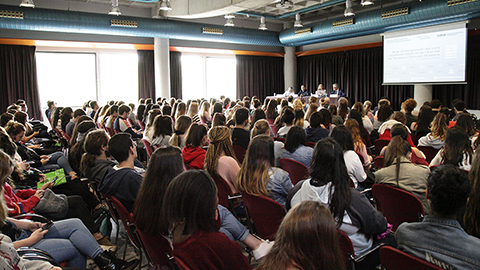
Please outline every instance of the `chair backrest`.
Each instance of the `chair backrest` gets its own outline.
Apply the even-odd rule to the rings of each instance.
[[[406,269],[425,270],[441,270],[441,268],[428,262],[418,258],[410,255],[392,247],[388,246],[383,246],[380,250],[380,256],[381,264],[388,270],[402,270]]]
[[[110,136],[111,136],[115,135],[115,131],[108,127],[105,127],[105,129]]]
[[[131,241],[139,251],[142,245],[140,241],[141,241],[136,231],[135,225],[132,217],[128,211],[120,201],[115,197],[110,195],[106,195],[107,198],[112,202],[115,209],[122,222]]]
[[[309,178],[310,175],[308,167],[307,167],[303,164],[294,160],[286,158],[281,158],[280,160],[280,164],[281,168],[289,173],[290,178],[293,185],[295,185],[301,180]]]
[[[235,145],[234,143],[233,148],[235,155],[240,164],[242,164],[246,153],[246,149],[243,147],[239,145]]]
[[[358,156],[363,166],[365,163],[365,162],[364,158],[362,154],[356,151],[355,152]]]
[[[314,142],[305,142],[305,145],[312,148],[315,148],[316,143]]]
[[[377,153],[380,153],[383,148],[383,147],[388,146],[388,145],[390,141],[391,140],[380,139],[376,139],[374,143],[375,147]]]
[[[384,156],[379,156],[375,157],[374,161],[374,165],[376,169],[380,169],[384,167]]]
[[[147,254],[153,264],[154,265],[158,264],[162,266],[170,264],[168,255],[172,256],[172,248],[168,240],[162,236],[147,234],[137,228],[137,231],[139,235],[144,247]]]
[[[374,184],[372,187],[372,194],[382,212],[387,219],[389,223],[393,225],[393,231],[395,231],[402,222],[418,222],[424,214],[423,206],[420,200],[414,195],[406,191],[386,185],[380,184]]]
[[[145,147],[145,149],[149,158],[150,158],[153,152],[153,149],[150,143],[150,141],[149,143],[146,139],[142,139],[142,141]]]
[[[267,197],[260,196],[256,196],[245,193],[243,193],[242,196],[243,201],[247,209],[249,215],[252,219],[258,236],[264,239],[274,240],[276,232],[286,213],[285,208],[277,202]]]
[[[418,146],[418,149],[424,153],[426,157],[427,162],[430,163],[431,161],[436,155],[440,149],[436,149],[432,147],[428,146]]]
[[[184,167],[186,171],[189,170],[194,170],[195,168],[189,164],[188,163],[184,163]]]
[[[349,237],[342,231],[337,229],[338,240],[339,242],[340,248],[348,265],[353,258],[355,257],[355,253],[352,242],[351,241]]]
[[[230,212],[234,212],[230,204],[228,197],[232,195],[231,189],[230,187],[224,179],[219,176],[216,176],[212,177],[217,187],[217,197],[218,195],[219,204],[227,208]]]

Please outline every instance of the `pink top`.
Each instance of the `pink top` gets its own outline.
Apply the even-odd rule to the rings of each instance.
[[[220,156],[218,161],[217,168],[217,172],[221,178],[222,178],[227,182],[231,189],[233,194],[235,194],[239,192],[237,188],[237,176],[240,169],[238,162],[233,158],[229,156]]]

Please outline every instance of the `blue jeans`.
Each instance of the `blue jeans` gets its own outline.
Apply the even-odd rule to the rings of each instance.
[[[66,174],[68,174],[73,171],[73,170],[69,164],[67,159],[63,153],[61,152],[56,152],[49,155],[50,156],[50,160],[44,165],[38,168],[38,169],[43,171],[48,170],[55,170],[61,168],[63,168]]]
[[[236,240],[242,242],[248,236],[249,232],[233,215],[229,210],[222,206],[218,204],[219,216],[221,223],[219,231],[224,233],[230,240],[234,241]]]
[[[102,249],[92,235],[78,218],[73,218],[54,222],[54,226],[51,227],[41,240],[32,246],[48,253],[58,262],[68,261],[67,266],[69,267],[86,268],[86,255],[90,258],[94,258],[104,251]],[[27,239],[32,233],[32,232],[24,230],[17,240]]]

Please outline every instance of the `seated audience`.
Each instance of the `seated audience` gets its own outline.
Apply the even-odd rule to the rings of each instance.
[[[387,229],[387,222],[383,215],[374,208],[365,196],[356,190],[349,187],[349,177],[343,156],[343,152],[339,144],[333,138],[324,138],[317,143],[314,150],[310,171],[311,178],[299,182],[289,193],[287,200],[287,209],[296,205],[304,201],[316,201],[328,206],[336,222],[336,227],[345,232],[352,242],[356,254],[360,254],[372,247],[374,240],[374,236],[384,233]]]
[[[409,134],[406,126],[402,124],[395,124],[391,129],[390,133],[392,138],[396,136],[400,136],[403,140],[408,142],[408,136]],[[410,159],[412,163],[417,164],[424,165],[428,166],[429,164],[426,160],[426,158],[423,152],[421,151],[416,147],[411,147],[412,153]],[[388,145],[382,148],[380,152],[379,156],[385,156],[386,150],[388,149]]]
[[[363,165],[360,160],[357,154],[354,150],[354,145],[351,133],[348,128],[342,125],[343,126],[338,126],[333,129],[331,136],[339,145],[343,151],[344,155],[344,163],[346,166],[346,171],[354,185],[355,188],[357,188],[359,183],[366,181],[367,176],[364,170]]]
[[[285,138],[290,128],[293,126],[295,118],[293,109],[290,107],[283,108],[280,117],[281,120],[277,121],[278,123],[277,127],[279,128],[277,132],[277,137]],[[284,126],[279,126],[282,124]]]
[[[185,164],[195,169],[204,169],[204,163],[206,154],[206,150],[202,147],[208,145],[207,134],[207,130],[205,126],[201,124],[193,123],[190,127],[187,133],[185,146],[182,150],[182,157]]]
[[[173,132],[173,127],[172,118],[169,116],[157,115],[155,118],[153,125],[153,134],[151,144],[152,147],[156,148],[164,146],[168,146]]]
[[[379,107],[373,124],[373,129],[375,130],[379,130],[379,129],[383,124],[385,122],[389,119],[393,112],[393,110],[390,105],[389,102],[388,104],[384,104]]]
[[[118,116],[115,120],[114,124],[114,128],[115,132],[122,132],[130,134],[133,139],[137,139],[142,138],[142,134],[139,132],[133,129],[131,124],[127,121],[129,115],[131,111],[131,108],[127,105],[121,105],[118,110]]]
[[[146,121],[145,132],[144,130],[143,139],[144,139],[151,143],[153,137],[154,127],[154,123],[156,116],[161,115],[162,115],[162,112],[160,110],[156,109],[155,109],[148,112],[148,116],[147,117],[148,121]]]
[[[409,144],[399,136],[394,136],[390,142],[386,151],[385,160],[385,167],[375,172],[375,182],[377,183],[389,185],[409,192],[413,194],[422,202],[425,213],[430,213],[430,207],[426,198],[426,184],[430,171],[427,166],[414,164],[411,162],[412,150]]]
[[[194,102],[191,102],[188,109],[187,115],[191,117],[193,123],[200,123],[200,118],[198,114],[199,108],[199,107],[198,103]]]
[[[71,137],[73,133],[73,130],[75,126],[76,121],[78,120],[80,116],[85,115],[85,112],[82,110],[84,109],[76,109],[73,114],[73,118],[71,119],[70,120],[65,127],[65,133]]]
[[[144,177],[135,170],[134,162],[137,157],[136,144],[132,140],[130,134],[124,133],[120,133],[113,136],[108,143],[108,150],[118,163],[118,165],[114,166],[114,170],[111,170],[99,184],[98,189],[101,192],[105,194],[115,196],[125,207],[130,213],[133,209],[133,205],[137,196],[140,186]]]
[[[169,184],[165,193],[160,214],[162,218],[159,225],[160,233],[173,239],[173,255],[187,265],[189,269],[252,269],[248,262],[247,258],[243,255],[239,245],[231,240],[224,234],[218,231],[218,225],[214,222],[216,219],[216,211],[218,203],[217,194],[217,189],[214,182],[206,172],[199,170],[191,170],[183,173],[174,178]]]
[[[379,139],[386,140],[390,140],[391,138],[391,129],[394,125],[399,124],[400,124],[404,125],[407,129],[408,133],[407,140],[411,147],[415,147],[415,145],[414,145],[410,134],[410,130],[406,127],[405,122],[406,124],[406,119],[405,115],[401,112],[397,111],[397,112],[393,113],[388,121],[384,122],[380,127],[378,131],[379,135]]]
[[[373,130],[373,124],[369,117],[366,114],[366,112],[364,106],[361,102],[358,102],[354,104],[355,105],[351,108],[357,110],[360,114],[362,122],[362,126],[365,128],[369,135]],[[355,120],[357,120],[358,121],[360,119],[355,118]]]
[[[398,245],[398,249],[422,259],[443,269],[476,269],[480,268],[480,239],[469,235],[465,232],[455,218],[459,210],[465,206],[471,188],[466,174],[456,167],[452,165],[442,165],[431,173],[428,179],[427,186],[427,198],[431,206],[432,213],[424,218],[422,222],[406,223],[401,224],[398,228],[395,235]]]
[[[446,133],[448,128],[448,120],[446,115],[442,113],[437,113],[437,114],[432,122],[431,132],[424,136],[418,139],[418,146],[428,146],[432,147],[436,149],[440,149],[444,146]]]
[[[402,106],[405,112],[406,122],[406,126],[410,128],[412,124],[413,123],[418,121],[418,117],[412,114],[412,113],[416,106],[417,108],[417,103],[414,99],[410,98],[405,101]]]
[[[464,113],[469,113],[466,110],[466,103],[460,100],[454,104],[455,117],[451,120],[456,121],[457,121],[461,114]]]
[[[287,133],[286,140],[284,146],[284,150],[282,153],[282,158],[286,158],[294,160],[301,163],[307,167],[309,167],[313,151],[313,148],[304,145],[306,141],[306,137],[305,132],[301,127],[297,126],[293,126]]]
[[[469,234],[476,237],[476,238],[480,238],[480,213],[479,209],[480,205],[480,151],[475,151],[473,158],[472,166],[469,175],[470,184],[472,188],[466,205],[466,209],[463,220],[464,222],[465,231]]]
[[[350,130],[354,144],[354,150],[356,153],[361,155],[363,159],[363,163],[364,167],[369,168],[370,164],[373,160],[372,156],[368,154],[366,146],[361,136],[360,129],[358,122],[354,119],[347,119],[346,123],[345,121],[345,126]]]
[[[446,132],[444,148],[439,151],[435,157],[431,160],[430,166],[434,166],[442,164],[449,164],[457,166],[461,169],[468,171],[470,170],[471,166],[473,151],[469,138],[466,132],[460,127],[454,126]]]
[[[340,247],[336,225],[331,213],[325,205],[316,201],[304,201],[292,208],[285,217],[279,227],[275,239],[275,243],[271,250],[256,269],[261,270],[294,269],[310,269],[323,270],[332,269],[341,270],[345,269],[345,261],[341,259],[343,255]]]
[[[458,126],[464,129],[467,134],[468,135],[473,147],[475,140],[477,140],[479,133],[476,128],[475,125],[474,120],[473,120],[471,115],[469,114],[464,113],[460,114],[456,122],[456,126]]]
[[[251,131],[251,139],[258,135],[267,135],[272,137],[271,134],[271,130],[267,120],[263,119],[261,119],[255,122],[254,121],[254,125]],[[283,142],[274,140],[274,145],[275,167],[280,167],[280,159],[282,155],[284,144]]]
[[[249,112],[246,108],[240,108],[235,111],[234,117],[235,121],[235,126],[231,131],[232,141],[233,145],[238,145],[244,148],[246,150],[250,141],[250,133],[246,128],[247,123],[248,125],[250,113]]]
[[[410,127],[413,132],[413,140],[415,145],[418,145],[418,140],[422,137],[427,135],[432,130],[430,130],[432,122],[435,116],[435,113],[433,113],[432,108],[428,105],[423,105],[420,109],[418,117],[418,121],[412,123]]]
[[[237,184],[237,175],[240,169],[238,161],[233,150],[230,130],[225,126],[216,126],[209,130],[208,135],[209,144],[204,162],[205,170],[213,177],[220,177],[227,182],[230,187],[233,194],[238,193]]]
[[[281,169],[274,167],[274,150],[272,138],[267,135],[259,135],[254,137],[250,143],[244,161],[238,174],[237,183],[238,189],[242,192],[257,196],[264,196],[269,197],[285,207],[285,202],[288,191],[293,187],[288,173]]]
[[[306,137],[306,141],[308,142],[312,142],[316,143],[318,141],[323,138],[328,137],[328,136],[330,132],[328,129],[321,127],[322,118],[323,118],[321,113],[319,112],[315,112],[311,114],[310,119],[310,125],[309,127],[305,129]]]

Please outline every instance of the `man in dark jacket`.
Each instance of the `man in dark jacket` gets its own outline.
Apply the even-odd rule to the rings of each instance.
[[[322,121],[322,117],[320,113],[318,112],[314,112],[310,117],[310,125],[309,127],[305,129],[306,135],[306,141],[308,142],[312,142],[317,143],[320,139],[328,137],[330,131],[326,129],[321,127],[320,125]]]

